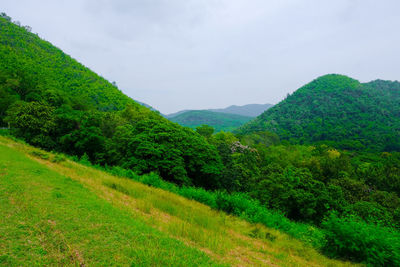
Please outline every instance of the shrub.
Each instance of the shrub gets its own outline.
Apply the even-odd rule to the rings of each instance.
[[[178,192],[178,188],[175,184],[168,182],[164,181],[160,176],[155,173],[148,173],[150,174],[145,174],[137,177],[139,178],[136,180],[144,184],[148,185],[165,190],[171,192],[176,193]]]
[[[334,257],[340,257],[364,263],[375,266],[400,266],[400,234],[391,229],[377,226],[358,221],[354,218],[350,217],[346,218],[340,218],[332,213],[322,224],[327,241],[322,250],[329,256]]]
[[[184,197],[195,200],[209,206],[214,209],[221,210],[240,217],[252,223],[259,223],[271,228],[277,229],[314,247],[321,250],[328,256],[336,258],[339,257],[346,259],[365,263],[369,265],[380,266],[400,266],[400,234],[394,230],[376,226],[362,222],[349,218],[345,219],[339,218],[335,215],[332,215],[322,223],[323,230],[307,224],[301,223],[291,221],[278,211],[268,209],[259,203],[260,202],[243,193],[230,193],[218,191],[208,191],[202,188],[188,187],[184,186],[180,187],[172,183],[164,181],[160,176],[155,173],[151,173],[139,176],[131,170],[127,170],[120,167],[106,167],[98,167],[110,173],[122,177],[126,177],[151,186],[175,193]],[[273,240],[274,238],[266,234],[265,237],[260,233],[255,230],[249,234]],[[80,161],[76,157],[75,161]]]
[[[178,190],[180,195],[189,199],[195,200],[199,202],[209,206],[212,208],[217,209],[216,198],[216,197],[215,193],[206,190],[202,188],[188,187],[182,187]]]
[[[51,161],[55,163],[57,163],[62,162],[66,160],[66,157],[64,155],[60,154],[56,154],[52,159]]]
[[[31,155],[35,157],[42,158],[40,159],[48,160],[50,157],[49,153],[48,153],[44,151],[38,150],[34,150],[30,152]]]
[[[249,217],[253,212],[258,205],[259,207],[259,202],[250,198],[249,196],[243,193],[231,193],[231,194],[224,192],[216,192],[216,200],[217,208],[226,212],[239,216]]]
[[[80,163],[83,165],[88,166],[92,166],[92,165],[87,154],[85,153],[84,153],[79,160],[79,164]]]

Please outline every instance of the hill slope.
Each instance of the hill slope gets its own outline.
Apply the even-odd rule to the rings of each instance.
[[[50,150],[59,151],[81,157],[86,154],[92,163],[123,166],[134,170],[139,173],[157,172],[165,179],[182,184],[194,184],[211,187],[218,185],[217,177],[222,167],[216,150],[211,146],[198,134],[169,121],[160,115],[137,103],[121,92],[118,88],[73,59],[48,42],[29,32],[29,28],[16,25],[6,15],[0,14],[0,127],[10,125],[14,135],[34,145]]]
[[[277,231],[260,226],[255,226],[237,218],[212,210],[206,206],[158,189],[152,188],[128,179],[115,177],[108,174],[68,160],[59,155],[52,154],[0,137],[0,211],[4,216],[0,216],[0,263],[7,265],[71,265],[90,266],[94,265],[171,266],[217,266],[221,265],[260,266],[272,265],[297,266],[341,266],[345,263],[324,258],[311,248]],[[260,233],[267,237],[262,238]]]
[[[138,105],[134,101],[124,94],[115,86],[106,80],[90,70],[48,42],[41,39],[36,35],[29,32],[26,28],[15,25],[6,19],[0,17],[0,68],[1,72],[0,81],[4,84],[8,84],[8,87],[16,91],[22,100],[39,100],[45,93],[73,97],[73,101],[78,101],[87,105],[89,104],[102,111],[111,110],[123,109],[127,103]]]
[[[244,124],[253,118],[240,115],[224,113],[208,111],[209,110],[193,110],[189,111],[183,112],[169,119],[172,121],[181,124],[179,125],[195,128],[198,126],[205,124],[213,127],[217,132],[222,131],[231,131]]]
[[[367,83],[362,83],[345,76],[332,74],[323,76],[302,87],[275,106],[265,112],[254,120],[241,127],[238,132],[243,134],[253,132],[267,130],[277,133],[281,138],[306,143],[323,141],[332,143],[341,148],[348,149],[363,149],[383,151],[400,151],[400,82],[383,81],[379,80]]]

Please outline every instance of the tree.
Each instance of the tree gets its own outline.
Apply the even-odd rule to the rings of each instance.
[[[210,126],[203,124],[203,125],[196,127],[196,132],[203,136],[207,139],[209,139],[212,135],[214,132],[214,128]]]
[[[9,123],[14,133],[19,137],[21,137],[30,142],[36,145],[39,145],[46,148],[54,148],[54,140],[51,138],[56,126],[54,115],[53,117],[54,108],[44,103],[38,102],[27,102],[21,101],[16,103],[7,110],[7,115],[4,121]]]

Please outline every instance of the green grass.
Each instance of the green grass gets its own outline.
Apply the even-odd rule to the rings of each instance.
[[[0,262],[6,265],[101,265],[105,266],[114,264],[123,265],[157,266],[182,265],[217,265],[204,253],[188,246],[147,225],[139,218],[132,217],[128,213],[114,207],[77,182],[66,176],[61,175],[30,159],[23,154],[5,146],[0,146],[0,211],[2,215],[0,219]]]
[[[4,137],[0,137],[0,239],[0,264],[13,266],[52,265],[75,265],[98,266],[121,265],[146,266],[209,266],[218,265],[251,266],[350,266],[350,263],[328,259],[306,244],[277,230],[268,228],[260,224],[252,224],[241,219],[172,193],[124,178],[114,176],[102,171],[71,161],[65,157],[40,150]],[[150,175],[142,180],[152,179]]]

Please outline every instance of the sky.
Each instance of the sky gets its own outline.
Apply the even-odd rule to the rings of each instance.
[[[32,32],[49,41],[80,62],[110,81],[115,81],[120,89],[132,98],[148,104],[166,114],[186,109],[222,108],[231,105],[241,105],[253,103],[277,103],[290,93],[319,76],[330,73],[344,74],[363,82],[379,79],[400,80],[400,1],[394,0],[194,0],[1,0],[0,10],[22,24],[32,26]]]

